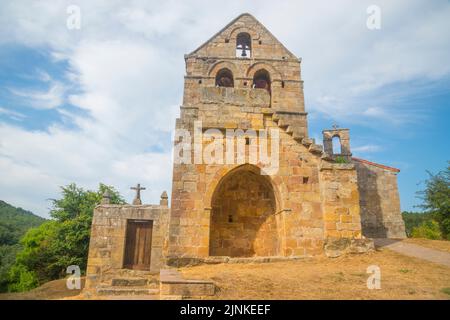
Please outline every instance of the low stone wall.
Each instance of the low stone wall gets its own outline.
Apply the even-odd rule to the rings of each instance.
[[[151,220],[153,223],[151,247],[151,258],[150,271],[157,273],[164,265],[163,252],[163,248],[167,240],[168,230],[169,207],[162,205],[100,205],[95,208],[92,224],[88,262],[86,276],[86,289],[94,288],[104,280],[108,278],[107,274],[117,274],[124,266],[124,259],[126,235],[127,223],[128,220]]]

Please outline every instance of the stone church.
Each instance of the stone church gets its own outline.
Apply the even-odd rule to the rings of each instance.
[[[186,70],[183,100],[175,128],[193,136],[205,134],[210,128],[218,132],[239,131],[245,133],[234,137],[242,142],[245,160],[240,163],[193,161],[189,163],[174,160],[171,198],[164,192],[158,205],[141,204],[139,195],[131,205],[111,205],[106,194],[102,204],[94,210],[87,274],[88,281],[92,287],[105,280],[108,275],[134,270],[157,272],[164,267],[248,257],[277,257],[292,258],[324,254],[328,246],[343,240],[350,247],[354,241],[372,238],[405,238],[404,224],[401,216],[397,179],[398,169],[352,157],[349,130],[335,126],[331,129],[323,130],[323,145],[308,136],[308,120],[304,100],[301,61],[282,44],[262,24],[249,14],[241,14],[192,53],[185,55]],[[270,139],[245,134],[252,131],[277,132],[277,170],[267,175],[261,162],[248,160],[251,151],[258,150]],[[333,139],[340,143],[340,148],[333,147]],[[187,151],[194,154],[197,148],[193,146]],[[202,140],[200,144],[204,147],[211,142]],[[195,126],[199,121],[202,125],[200,129]]]

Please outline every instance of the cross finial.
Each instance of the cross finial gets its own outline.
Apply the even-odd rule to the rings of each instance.
[[[138,183],[136,187],[132,187],[129,189],[137,191],[136,192],[136,195],[133,201],[133,205],[142,205],[142,203],[140,195],[140,191],[142,190],[146,190],[146,188],[144,187],[140,187],[142,186]]]
[[[111,195],[109,191],[110,190],[105,190],[105,191],[102,196],[101,204],[110,204],[111,202]]]
[[[340,127],[339,126],[335,121],[332,126],[334,130],[336,130]]]

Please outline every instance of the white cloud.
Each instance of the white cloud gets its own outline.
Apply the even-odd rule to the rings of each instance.
[[[9,91],[15,95],[23,100],[25,105],[37,109],[53,109],[59,107],[63,103],[64,99],[64,95],[65,89],[63,85],[59,83],[55,82],[47,89],[49,90],[42,91],[26,89],[9,88]]]
[[[147,201],[156,202],[163,190],[170,191],[170,135],[182,97],[184,67],[183,54],[193,50],[240,13],[251,12],[294,53],[303,58],[302,65],[307,111],[333,118],[343,125],[364,122],[381,128],[386,125],[398,126],[416,120],[420,110],[404,110],[395,103],[424,88],[404,88],[395,95],[385,95],[384,87],[416,80],[434,81],[450,75],[450,29],[449,25],[450,5],[447,1],[377,1],[382,11],[382,28],[378,32],[366,29],[366,9],[373,1],[342,1],[333,5],[328,1],[251,1],[231,0],[225,5],[208,1],[120,1],[116,0],[78,1],[82,16],[81,30],[67,30],[66,25],[66,8],[73,1],[14,1],[3,3],[0,13],[0,43],[19,43],[35,49],[48,48],[54,61],[67,61],[69,66],[65,78],[80,90],[67,98],[72,104],[82,109],[83,113],[57,108],[65,100],[66,85],[50,80],[42,69],[40,80],[46,83],[49,89],[43,92],[14,88],[15,94],[27,99],[34,108],[56,108],[66,121],[76,123],[77,129],[68,129],[63,125],[53,125],[45,132],[31,131],[0,123],[0,198],[45,215],[48,204],[45,199],[57,196],[58,186],[74,181],[85,187],[95,188],[99,181],[115,185],[131,200],[130,185],[140,182],[149,188],[143,195]],[[352,149],[358,152],[376,152],[378,146],[367,144]]]
[[[352,148],[352,153],[361,153],[363,154],[368,153],[372,153],[381,151],[383,149],[381,146],[372,144],[366,144],[368,145],[364,145]]]
[[[11,119],[15,120],[16,121],[23,121],[26,117],[24,114],[14,111],[1,107],[0,108],[0,115],[4,115]]]

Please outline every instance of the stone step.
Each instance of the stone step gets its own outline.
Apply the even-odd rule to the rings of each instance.
[[[288,126],[286,129],[286,133],[290,134],[294,133],[294,128],[292,126]]]
[[[277,124],[278,126],[279,127],[285,130],[289,125],[289,124],[284,121],[281,119],[280,119]]]
[[[100,295],[107,295],[109,296],[120,295],[124,296],[129,295],[137,295],[141,296],[146,295],[158,295],[159,297],[160,290],[158,289],[142,287],[123,287],[111,286],[109,287],[101,287],[97,288],[97,293]]]
[[[314,144],[314,143],[309,146],[309,151],[316,154],[322,154],[323,152],[323,147],[322,145]]]
[[[314,139],[307,138],[303,138],[302,141],[302,143],[303,145],[308,147],[309,146],[312,144],[314,144]]]
[[[187,297],[196,297],[211,296],[215,294],[215,285],[213,281],[207,280],[192,280],[184,279],[178,271],[174,269],[161,269],[160,274],[160,291],[162,299],[168,296]]]
[[[144,278],[133,278],[135,279],[129,278],[115,278],[111,280],[111,285],[114,286],[134,286],[132,287],[139,286],[145,286],[148,284],[148,280]]]

